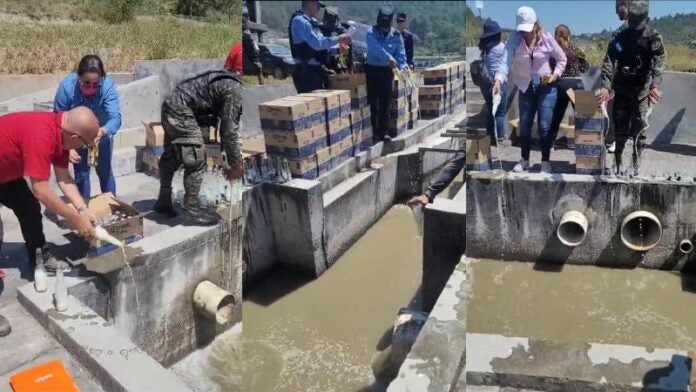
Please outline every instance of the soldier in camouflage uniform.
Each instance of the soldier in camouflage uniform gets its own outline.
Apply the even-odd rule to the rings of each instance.
[[[248,25],[249,19],[249,15],[247,7],[243,7],[242,24],[242,32],[243,56],[246,56],[249,64],[251,64],[253,68],[251,70],[247,70],[246,73],[258,76],[259,84],[264,84],[262,65],[260,58],[259,50],[258,46],[254,40],[250,29]]]
[[[609,45],[605,59],[602,65],[602,74],[601,78],[602,88],[598,98],[600,103],[608,101],[609,91],[613,89],[615,94],[612,114],[615,131],[615,159],[617,173],[621,170],[623,150],[629,137],[633,139],[633,164],[634,174],[638,174],[641,154],[645,146],[646,132],[648,125],[647,119],[653,105],[660,101],[660,87],[665,65],[665,53],[662,36],[649,24],[648,11],[648,0],[617,0],[617,13],[621,17],[620,6],[626,6],[628,10],[628,23],[615,34]]]
[[[222,70],[216,70],[197,75],[178,84],[171,95],[163,102],[161,111],[162,123],[165,132],[164,151],[159,163],[160,177],[160,193],[153,210],[169,217],[177,216],[172,204],[172,181],[175,173],[182,165],[184,169],[184,187],[185,191],[183,211],[184,223],[196,225],[212,225],[217,223],[219,216],[202,210],[198,207],[198,197],[203,177],[206,170],[206,157],[202,127],[219,126],[222,143],[229,165],[226,174],[229,180],[241,178],[243,174],[239,123],[242,109],[241,84],[241,76]]]

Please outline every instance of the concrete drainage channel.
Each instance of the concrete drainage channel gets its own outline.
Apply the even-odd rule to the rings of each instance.
[[[436,203],[425,211],[425,228],[435,230],[446,222],[467,221],[459,236],[466,236],[466,250],[454,241],[443,241],[438,235],[424,236],[424,283],[431,281],[431,292],[438,292],[430,316],[389,390],[449,391],[454,390],[492,391],[507,387],[513,390],[614,391],[656,390],[661,391],[690,391],[692,358],[696,346],[695,319],[681,316],[679,308],[696,301],[691,277],[679,273],[692,270],[696,259],[692,246],[696,230],[696,184],[688,182],[633,180],[572,175],[514,174],[495,172],[472,172],[467,175],[466,214],[462,204]],[[680,307],[668,306],[678,300]]]

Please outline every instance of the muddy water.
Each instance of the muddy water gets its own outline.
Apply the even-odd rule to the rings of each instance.
[[[409,303],[418,289],[421,277],[421,242],[410,208],[403,206],[395,206],[340,258],[336,264],[317,280],[306,280],[286,271],[278,271],[256,285],[246,297],[243,305],[244,355],[243,390],[250,392],[273,391],[347,391],[370,390],[373,380],[371,361],[377,350],[383,348],[385,334],[390,333],[398,310]]]
[[[555,340],[605,343],[688,350],[696,350],[696,314],[690,310],[696,308],[696,284],[682,280],[679,275],[664,271],[607,269],[598,267],[565,265],[560,272],[547,272],[534,270],[534,264],[492,261],[474,262],[467,320],[469,332],[492,333],[508,336],[541,338]]]

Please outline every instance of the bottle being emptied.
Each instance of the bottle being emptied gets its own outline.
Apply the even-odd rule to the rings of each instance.
[[[99,240],[107,242],[116,246],[120,248],[124,248],[124,243],[111,235],[102,226],[99,226],[95,227],[95,232],[96,236]]]
[[[45,292],[47,289],[47,273],[45,269],[43,257],[41,248],[36,248],[36,265],[34,273],[34,284],[36,292]]]
[[[68,306],[68,298],[67,287],[64,278],[64,274],[61,266],[56,272],[56,280],[54,296],[55,302],[55,307],[58,312],[63,312],[67,310]]]

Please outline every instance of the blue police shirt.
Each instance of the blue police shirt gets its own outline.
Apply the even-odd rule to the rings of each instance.
[[[324,37],[314,29],[307,15],[304,15],[293,18],[291,26],[292,38],[293,44],[299,44],[305,42],[313,49],[317,51],[334,49],[337,49],[337,45],[338,39],[335,37]],[[313,59],[310,59],[307,64],[312,65],[320,65],[320,63]]]
[[[407,67],[405,50],[403,38],[401,34],[392,27],[385,37],[376,26],[366,33],[367,56],[366,59],[366,64],[374,66],[388,66],[390,58],[395,60],[399,69],[403,69]]]

